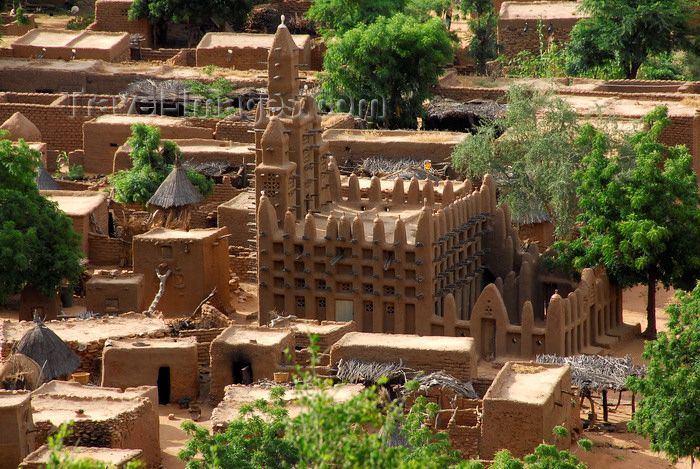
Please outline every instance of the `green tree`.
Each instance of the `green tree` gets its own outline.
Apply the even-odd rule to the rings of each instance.
[[[193,98],[203,100],[192,103],[186,111],[187,115],[212,118],[223,118],[234,113],[238,110],[232,98],[234,94],[234,85],[224,77],[218,77],[214,82],[210,84],[194,80],[185,80],[184,82],[193,94]]]
[[[210,434],[206,428],[195,425],[193,421],[183,422],[182,427],[191,438],[177,457],[181,460],[187,462],[187,469],[194,469],[215,467],[248,469],[261,468],[272,469],[290,467],[298,461],[298,453],[289,440],[282,438],[289,418],[284,399],[284,388],[277,387],[270,390],[270,400],[259,399],[252,405],[241,406],[238,416],[223,433]]]
[[[35,182],[36,170],[40,164],[39,152],[32,149],[22,140],[15,144],[7,140],[0,140],[0,304],[4,303],[8,297],[20,291],[28,282],[47,295],[55,293],[59,284],[64,280],[74,281],[78,279],[81,271],[80,260],[82,256],[79,245],[80,236],[72,230],[72,221],[58,209],[57,205],[41,195]]]
[[[452,155],[452,160],[456,168],[474,178],[481,178],[488,172],[501,182],[499,200],[508,204],[515,219],[522,219],[534,209],[544,210],[555,224],[555,238],[564,239],[571,237],[575,229],[578,199],[576,193],[577,183],[570,177],[578,168],[589,147],[576,143],[580,128],[576,112],[563,100],[547,94],[540,94],[532,89],[515,86],[510,88],[507,95],[508,107],[505,118],[479,127],[476,133],[457,145]]]
[[[573,175],[580,184],[578,191],[580,214],[578,220],[581,224],[581,237],[570,244],[557,245],[556,249],[564,259],[570,259],[576,268],[604,266],[613,281],[623,288],[640,283],[648,286],[646,337],[656,337],[655,298],[657,282],[685,290],[692,289],[700,275],[700,198],[697,179],[692,166],[692,156],[684,145],[668,146],[658,141],[660,134],[670,122],[665,107],[659,106],[644,118],[649,129],[637,132],[629,138],[635,156],[630,162],[610,151],[605,136],[587,127],[581,135],[593,149],[584,160],[584,168]]]
[[[372,23],[380,17],[389,17],[404,10],[407,5],[407,0],[315,0],[308,11],[306,16],[320,25],[325,35],[341,35],[348,31],[361,25],[367,25]]]
[[[161,141],[159,128],[140,123],[131,125],[132,135],[127,141],[131,148],[132,168],[118,171],[109,178],[109,182],[115,187],[115,200],[124,203],[133,203],[144,204],[149,200],[172,169],[174,163],[180,152],[179,147],[171,141]],[[205,196],[213,192],[213,182],[209,179],[193,170],[187,170],[187,174],[196,189]]]
[[[438,18],[432,18],[424,22],[401,13],[388,18],[380,17],[374,23],[367,25],[361,24],[329,44],[324,60],[324,69],[322,95],[333,100],[350,97],[357,104],[361,98],[369,102],[374,99],[380,100],[379,113],[383,111],[381,102],[384,101],[384,115],[379,116],[379,124],[389,128],[417,128],[417,119],[423,111],[423,102],[431,96],[431,87],[438,84],[438,77],[444,73],[443,66],[451,62],[454,56],[455,45],[452,37]]]
[[[646,342],[643,358],[648,361],[646,375],[640,378],[632,377],[628,378],[627,386],[631,391],[642,395],[638,408],[628,426],[632,431],[649,438],[652,450],[663,451],[675,463],[679,457],[690,456],[693,461],[700,456],[700,409],[697,404],[700,399],[700,325],[700,284],[690,293],[678,293],[679,303],[669,305],[665,312],[669,315],[668,332],[660,332],[657,340]]]
[[[487,71],[486,67],[488,62],[498,58],[498,54],[501,47],[497,41],[497,36],[498,14],[494,9],[493,3],[489,0],[462,0],[460,4],[460,8],[463,13],[471,16],[468,23],[472,36],[468,49],[477,66],[478,73],[481,75],[486,75]]]
[[[186,23],[189,27],[188,47],[199,37],[201,25],[212,20],[223,30],[224,25],[228,23],[237,28],[243,24],[255,4],[260,2],[256,0],[200,0],[195,2],[186,0],[134,0],[129,9],[128,16],[130,20],[148,19],[153,26],[155,38],[162,43],[166,41],[168,24]]]
[[[578,21],[571,33],[571,41],[568,49],[570,57],[569,70],[571,74],[581,74],[593,69],[614,63],[622,68],[626,78],[635,78],[640,67],[650,55],[666,53],[679,49],[692,49],[697,51],[699,46],[698,39],[697,22],[688,21],[693,17],[697,18],[693,0],[582,0],[581,9],[591,17]]]

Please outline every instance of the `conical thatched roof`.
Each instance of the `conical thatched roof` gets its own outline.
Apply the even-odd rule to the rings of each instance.
[[[10,135],[9,140],[16,141],[21,138],[28,142],[42,142],[42,135],[38,128],[27,118],[19,112],[16,112],[0,126],[0,129],[9,131]]]
[[[30,358],[39,364],[42,369],[44,381],[49,381],[56,378],[70,374],[77,370],[80,365],[80,358],[71,348],[40,320],[31,330],[27,331],[21,339],[13,348],[13,353],[20,353]]]
[[[62,190],[62,188],[53,178],[43,165],[40,165],[37,171],[37,175],[36,182],[38,186],[39,190]]]
[[[198,203],[204,201],[204,197],[195,188],[186,173],[186,170],[177,162],[170,173],[147,203],[147,205],[152,205],[166,209],[174,207],[180,207]]]

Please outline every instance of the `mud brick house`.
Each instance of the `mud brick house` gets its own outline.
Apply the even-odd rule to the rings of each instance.
[[[571,373],[568,365],[556,365],[520,362],[508,362],[501,369],[483,399],[483,415],[481,449],[480,456],[485,459],[491,459],[501,448],[508,448],[515,457],[522,457],[529,453],[540,443],[556,444],[559,449],[568,449],[570,444],[569,438],[556,438],[551,432],[557,424],[571,429],[571,410],[572,406]]]
[[[81,385],[77,383],[51,381],[32,392],[31,403],[36,430],[36,448],[46,443],[47,438],[57,426],[72,420],[74,433],[63,441],[68,445],[74,444],[79,438],[81,445],[106,448],[137,449],[142,451],[143,462],[150,468],[160,467],[161,457],[159,438],[158,418],[155,406],[157,390],[153,387],[132,388],[124,390]]]
[[[27,454],[34,450],[34,441],[32,411],[29,392],[23,391],[10,391],[0,390],[0,455],[0,469],[15,469]]]
[[[196,63],[197,67],[212,65],[240,70],[261,70],[266,68],[268,52],[273,45],[274,36],[269,34],[228,33],[223,32],[210,32],[203,37],[196,49]],[[309,64],[311,56],[311,37],[307,35],[292,35],[293,41],[300,51],[301,58],[303,64]]]
[[[513,57],[522,51],[528,51],[537,55],[540,51],[540,27],[542,32],[545,48],[549,42],[564,44],[569,43],[571,30],[579,20],[587,16],[579,11],[580,3],[573,1],[557,1],[512,2],[508,1],[501,4],[497,31],[498,43],[504,45],[503,54],[508,57]]]
[[[237,325],[232,325],[223,331],[217,338],[212,341],[210,350],[211,370],[210,401],[215,404],[223,400],[225,387],[231,384],[250,384],[263,378],[272,379],[275,372],[293,369],[295,342],[295,335],[293,330],[286,328],[249,327]],[[289,352],[291,358],[290,362],[285,351]]]
[[[11,45],[14,57],[21,58],[60,59],[64,60],[83,59],[102,60],[106,62],[120,62],[128,60],[130,55],[129,34],[123,33],[34,29],[15,41]]]
[[[132,0],[99,0],[95,2],[95,21],[87,29],[93,31],[118,32],[126,32],[130,35],[138,35],[143,38],[142,47],[149,47],[153,46],[152,27],[146,19],[132,21],[128,19],[128,11],[132,4]]]
[[[197,341],[194,337],[185,338],[141,339],[113,340],[104,349],[102,357],[102,387],[117,387],[123,389],[140,386],[158,386],[158,400],[160,404],[174,403],[186,398],[193,402],[199,394],[199,383]]]
[[[159,275],[167,275],[164,291],[156,307],[167,317],[176,317],[186,314],[191,314],[203,299],[211,293],[216,286],[217,290],[213,300],[223,308],[227,307],[230,299],[228,286],[229,272],[228,244],[225,239],[227,229],[195,229],[188,231],[182,231],[163,228],[155,228],[148,232],[134,237],[133,242],[134,272],[144,274],[144,296],[149,303],[159,291],[161,282]]]

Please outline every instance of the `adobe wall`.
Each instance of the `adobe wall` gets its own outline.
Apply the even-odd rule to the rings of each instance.
[[[159,371],[160,367],[168,367],[170,371],[170,403],[176,403],[181,399],[188,398],[192,402],[199,396],[198,348],[195,338],[179,339],[168,338],[156,340],[116,340],[108,347],[104,348],[102,360],[102,378],[101,387],[117,387],[123,390],[130,387],[147,386],[158,386]],[[144,343],[148,346],[139,346]]]
[[[152,29],[147,19],[132,21],[128,21],[128,11],[133,0],[98,0],[95,4],[95,22],[88,27],[89,30],[115,32],[127,32],[130,34],[141,34],[145,39],[142,43],[143,47],[152,47]]]
[[[528,51],[534,54],[539,54],[540,50],[540,44],[537,19],[508,19],[500,18],[497,29],[498,43],[503,45],[502,55],[510,58],[514,57],[522,51]],[[567,44],[570,40],[570,34],[572,29],[579,20],[579,18],[554,18],[552,19],[544,18],[542,24],[543,42],[545,49],[550,41],[559,44]],[[550,33],[547,31],[551,24],[554,31]],[[524,30],[527,23],[527,31]]]
[[[126,253],[125,242],[119,238],[112,238],[107,235],[102,235],[95,233],[88,233],[88,253],[89,263],[94,266],[109,266],[124,265]]]
[[[200,368],[209,369],[210,365],[210,357],[209,353],[211,342],[217,337],[218,337],[225,328],[214,328],[210,329],[203,329],[181,330],[179,331],[178,336],[184,338],[193,337],[196,339],[198,364]]]
[[[211,367],[210,402],[215,405],[223,399],[225,391],[225,387],[231,384],[251,384],[249,383],[235,383],[234,368],[236,363],[250,365],[252,382],[257,381],[263,378],[273,379],[273,374],[278,371],[291,371],[293,367],[295,345],[294,332],[290,329],[272,329],[264,327],[238,326],[234,325],[226,329],[211,344],[210,353]],[[289,367],[285,367],[288,361],[285,349],[291,353],[292,361]]]
[[[256,264],[257,256],[256,251],[240,246],[230,246],[229,251],[230,252],[229,259],[230,270],[243,282],[255,282],[257,277],[256,272],[257,262]]]
[[[507,362],[499,372],[492,386],[484,397],[480,457],[491,460],[496,452],[506,447],[515,457],[520,458],[530,453],[541,443],[555,444],[559,449],[569,449],[570,438],[557,438],[552,433],[552,429],[559,424],[571,430],[571,403],[572,399],[571,384],[571,373],[568,365],[545,366],[550,364]],[[539,375],[545,376],[545,382]]]
[[[143,292],[143,275],[138,274],[116,276],[94,275],[86,284],[86,307],[88,311],[92,311],[99,314],[123,314],[131,311],[140,312],[144,311],[148,305],[145,304],[145,300]]]
[[[254,133],[249,132],[250,127],[248,122],[243,122],[235,120],[223,119],[217,122],[214,137],[217,140],[227,140],[237,142],[254,143]]]
[[[185,314],[191,314],[203,299],[216,287],[217,291],[213,299],[221,309],[228,308],[230,299],[228,284],[229,277],[228,252],[228,243],[219,237],[228,233],[226,229],[193,230],[186,232],[157,228],[144,234],[135,236],[133,242],[134,273],[144,273],[144,296],[149,304],[159,291],[160,283],[156,270],[163,274],[168,270],[172,270],[170,276],[166,281],[165,291],[157,306],[157,310],[162,311],[165,317],[178,317]]]
[[[33,422],[31,409],[30,394],[25,391],[10,391],[0,390],[0,456],[0,469],[16,469],[27,454],[34,450]]]
[[[402,334],[372,334],[356,332],[351,332],[336,342],[331,348],[331,364],[335,367],[340,360],[355,359],[368,362],[402,362],[404,367],[431,372],[443,370],[460,381],[470,381],[472,376],[476,369],[476,359],[473,355],[473,339],[467,337],[423,338],[419,336]],[[430,346],[422,347],[416,344],[421,341],[427,345],[430,340]],[[459,341],[461,348],[456,348]],[[442,343],[450,345],[442,347]]]
[[[342,161],[346,158],[367,158],[375,156],[381,156],[388,159],[399,159],[407,157],[419,159],[423,158],[436,162],[449,161],[455,146],[468,135],[445,132],[412,132],[395,130],[388,131],[338,130],[334,129],[324,132],[323,137],[328,144],[328,152],[334,156],[337,161]]]
[[[238,44],[234,34],[230,34],[231,40],[225,44],[207,45],[207,36],[205,36],[196,50],[196,66],[201,67],[212,65],[223,68],[232,68],[236,70],[265,70],[268,57],[268,47],[252,45],[242,47]],[[311,60],[312,41],[308,35],[302,43],[295,41],[300,48],[300,63],[309,64]],[[253,36],[246,33],[239,33],[248,36]]]
[[[83,147],[82,129],[83,123],[99,115],[111,112],[111,108],[106,112],[93,106],[90,113],[87,112],[86,102],[90,99],[108,99],[104,96],[94,95],[83,95],[79,102],[60,94],[20,93],[0,94],[0,121],[4,121],[10,117],[16,112],[20,112],[38,127],[41,133],[43,141],[48,144],[50,150],[56,150],[69,152]],[[0,84],[2,81],[2,75],[0,71]]]
[[[15,17],[7,13],[0,13],[0,36],[22,36],[31,30],[37,27],[36,24],[34,14],[26,14],[26,16],[29,20],[29,24],[24,25],[20,25],[17,21],[12,19]]]
[[[145,397],[139,398],[125,398],[111,397],[110,401],[130,401],[134,404],[131,409],[104,420],[74,419],[72,435],[67,436],[64,440],[64,445],[75,445],[79,443],[83,445],[110,448],[138,449],[142,450],[142,461],[150,468],[160,467],[161,461],[161,455],[159,437],[159,425],[157,413],[150,399]],[[46,443],[48,436],[52,434],[55,429],[54,423],[48,420],[38,421],[34,424],[37,428],[35,449]],[[80,408],[89,403],[95,403],[105,399],[100,397],[81,397],[71,396],[66,399],[71,401],[76,408]]]
[[[83,145],[85,155],[84,171],[89,174],[111,174],[113,169],[115,153],[120,146],[125,143],[131,135],[131,125],[140,122],[160,126],[162,139],[185,138],[194,138],[213,139],[213,133],[210,129],[197,126],[187,125],[185,120],[174,118],[155,116],[134,116],[118,116],[114,118],[107,116],[85,122],[82,127]]]

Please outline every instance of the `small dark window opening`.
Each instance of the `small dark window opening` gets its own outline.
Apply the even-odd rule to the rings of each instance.
[[[232,366],[233,370],[233,384],[241,384],[246,385],[251,384],[253,380],[252,367],[251,363],[246,361],[234,361]]]
[[[158,378],[157,383],[159,404],[165,405],[169,403],[170,399],[171,386],[170,373],[170,367],[160,367],[158,373]]]

